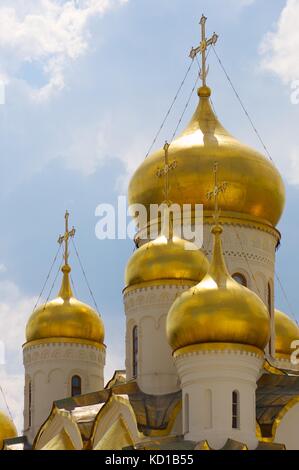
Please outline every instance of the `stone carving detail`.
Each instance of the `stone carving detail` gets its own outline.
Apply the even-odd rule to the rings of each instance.
[[[37,346],[33,346],[32,350],[24,352],[24,364],[28,365],[35,362],[42,361],[57,359],[76,360],[91,361],[96,363],[103,362],[105,351],[99,351],[92,347],[84,345],[76,344],[71,344],[66,350],[63,344],[58,344],[54,346],[48,345]]]

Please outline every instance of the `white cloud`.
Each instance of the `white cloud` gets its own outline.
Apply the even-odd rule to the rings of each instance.
[[[281,13],[277,23],[273,32],[268,32],[264,38],[260,48],[260,52],[264,56],[262,62],[262,67],[267,70],[274,72],[286,83],[299,78],[299,62],[298,58],[299,42],[299,30],[298,26],[299,22],[299,0],[287,0],[286,4]]]
[[[128,181],[136,167],[144,158],[143,150],[147,149],[150,138],[150,134],[149,130],[139,131],[134,134],[133,124],[130,121],[130,116],[127,112],[127,126],[124,126],[125,119],[122,115],[114,116],[108,113],[100,120],[86,125],[82,124],[75,134],[71,128],[68,138],[70,143],[62,155],[68,168],[74,169],[79,171],[86,175],[90,175],[94,173],[99,165],[106,163],[108,159],[115,158],[124,164],[124,172],[119,177],[116,184],[118,190],[123,192],[127,190]],[[148,135],[144,135],[146,131]]]
[[[292,184],[298,185],[299,183],[299,149],[297,148],[293,148],[290,152],[290,156],[289,156],[287,168],[285,170],[286,177],[289,183]]]
[[[65,1],[59,0],[26,0],[26,2],[19,0],[3,1],[0,10],[0,44],[4,54],[0,68],[0,74],[12,78],[25,63],[39,63],[42,67],[43,73],[46,78],[46,83],[38,89],[33,91],[33,96],[39,99],[48,98],[54,91],[61,90],[65,85],[65,70],[68,64],[82,56],[88,49],[89,36],[88,25],[91,18],[102,15],[112,8],[125,3],[128,0],[69,0]]]
[[[36,299],[32,297],[25,296],[12,281],[2,281],[0,285],[0,343],[4,350],[4,355],[5,365],[1,357],[2,366],[0,364],[0,383],[10,410],[11,410],[14,420],[19,432],[22,432],[23,420],[23,386],[24,378],[22,362],[22,345],[25,339],[25,328],[27,320],[33,309]],[[5,400],[0,395],[0,408],[6,413],[6,407]]]
[[[1,411],[8,415],[11,413],[14,423],[17,428],[18,434],[21,435],[23,428],[23,398],[24,376],[23,374],[8,374],[5,369],[0,370],[0,384],[4,394],[5,394],[5,399],[1,393],[0,398],[0,407]],[[8,412],[7,406],[10,408]]]

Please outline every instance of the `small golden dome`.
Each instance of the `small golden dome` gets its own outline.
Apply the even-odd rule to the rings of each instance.
[[[290,354],[295,350],[291,348],[291,343],[295,340],[299,340],[299,328],[297,324],[289,317],[284,313],[276,309],[275,312],[275,354],[277,358],[282,357],[289,358]]]
[[[17,437],[17,431],[15,426],[13,422],[7,415],[0,411],[0,451],[3,447],[3,441],[6,439]]]
[[[167,334],[169,343],[174,351],[187,346],[208,343],[234,343],[256,347],[263,350],[269,340],[270,334],[270,323],[269,316],[266,306],[255,293],[237,283],[229,274],[226,267],[222,251],[221,236],[222,229],[219,225],[212,229],[214,236],[214,243],[213,258],[208,272],[201,282],[178,297],[170,309],[167,318]]]
[[[34,311],[28,321],[26,328],[26,342],[50,338],[69,338],[87,340],[103,344],[104,338],[104,325],[102,319],[96,311],[88,305],[76,299],[73,295],[70,284],[69,275],[71,268],[67,265],[62,267],[63,277],[61,288],[57,298],[40,307]]]
[[[177,177],[170,189],[172,200],[181,205],[202,203],[204,207],[204,215],[210,216],[213,209],[213,200],[207,201],[206,196],[213,185],[211,169],[215,161],[219,162],[221,169],[221,179],[228,183],[226,193],[221,195],[222,216],[232,216],[269,223],[275,226],[279,220],[284,207],[285,193],[283,181],[278,171],[272,163],[259,152],[241,143],[227,132],[220,123],[212,109],[209,98],[211,92],[208,87],[203,87],[198,90],[200,102],[188,126],[178,138],[173,141],[169,149],[169,162],[175,161],[177,168]],[[129,189],[129,204],[139,203],[145,205],[149,211],[149,204],[159,204],[164,200],[163,181],[155,176],[165,150],[161,149],[147,157],[135,172],[130,182]]]
[[[176,280],[181,283],[185,281],[195,283],[201,280],[207,272],[209,263],[202,251],[198,249],[196,245],[188,241],[184,240],[173,234],[172,228],[167,233],[163,224],[160,236],[156,239],[146,243],[137,249],[133,254],[128,262],[125,272],[125,283],[126,287],[154,281],[171,281]],[[163,221],[168,220],[170,219],[164,215]]]

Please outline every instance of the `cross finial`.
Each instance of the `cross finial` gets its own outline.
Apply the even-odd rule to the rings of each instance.
[[[207,19],[203,14],[200,21],[201,29],[201,41],[199,46],[195,48],[192,47],[189,55],[193,60],[197,55],[200,51],[202,58],[202,64],[201,68],[200,77],[202,81],[202,86],[206,87],[206,80],[208,73],[209,69],[206,65],[206,58],[207,60],[206,52],[209,45],[215,45],[218,39],[218,35],[214,32],[211,38],[207,39],[206,36],[206,23]]]
[[[164,195],[166,203],[169,205],[170,201],[169,200],[169,171],[174,169],[175,167],[176,169],[176,161],[171,161],[173,162],[169,163],[169,155],[168,151],[169,151],[170,144],[166,141],[164,147],[163,146],[164,154],[164,165],[160,170],[158,167],[157,173],[156,173],[158,177],[164,176]]]
[[[213,169],[214,177],[214,186],[213,190],[208,192],[207,195],[207,199],[212,199],[213,196],[214,200],[214,222],[216,226],[219,226],[219,216],[220,212],[219,207],[219,202],[218,198],[220,193],[224,193],[227,187],[228,183],[224,182],[220,184],[218,182],[218,162],[215,162],[214,165]]]
[[[68,268],[68,261],[69,255],[68,246],[69,238],[75,236],[75,230],[74,226],[69,232],[69,224],[68,226],[69,218],[69,213],[66,209],[65,216],[65,231],[64,235],[59,236],[58,241],[60,245],[64,242],[64,264],[65,268],[67,266]]]

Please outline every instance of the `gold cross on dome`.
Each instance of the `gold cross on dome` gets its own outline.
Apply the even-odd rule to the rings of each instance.
[[[218,35],[214,32],[211,38],[209,39],[206,38],[206,30],[205,28],[207,19],[203,14],[200,21],[201,29],[201,42],[199,46],[195,48],[192,47],[189,55],[192,60],[196,57],[200,51],[202,58],[202,64],[200,73],[200,77],[202,81],[202,86],[206,86],[206,79],[208,74],[209,68],[206,67],[206,58],[207,60],[206,52],[209,45],[215,45],[218,39]]]
[[[174,169],[175,169],[177,165],[176,161],[171,161],[173,162],[169,163],[169,156],[168,152],[170,145],[166,140],[164,147],[163,146],[164,152],[164,166],[160,169],[159,167],[156,174],[159,177],[164,177],[164,194],[166,203],[169,203],[169,172]]]
[[[68,250],[69,238],[74,237],[76,232],[74,226],[69,232],[69,227],[68,223],[69,219],[69,213],[67,210],[65,213],[65,231],[64,235],[59,236],[58,241],[60,245],[64,242],[64,260],[65,266],[68,266],[68,262],[69,252]]]
[[[224,182],[220,184],[218,182],[218,162],[216,162],[215,161],[213,170],[214,176],[214,186],[213,190],[208,192],[207,195],[207,199],[211,199],[214,198],[214,217],[215,225],[219,225],[219,216],[220,212],[219,207],[219,202],[218,198],[220,193],[224,193],[225,192],[228,185],[228,183]]]

